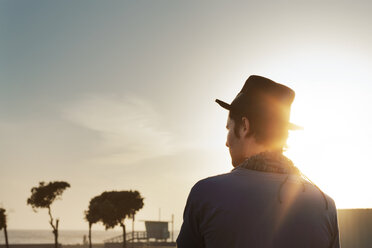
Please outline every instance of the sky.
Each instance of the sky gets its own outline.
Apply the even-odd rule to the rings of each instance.
[[[214,102],[216,98],[231,102],[240,90],[248,76],[254,74],[268,77],[295,90],[296,98],[292,105],[291,120],[305,129],[290,133],[286,155],[293,160],[302,172],[334,199],[338,208],[372,208],[369,152],[372,147],[372,121],[369,108],[372,104],[372,29],[372,4],[368,1],[174,1],[167,0],[147,1],[40,1],[0,0],[0,205],[8,210],[8,229],[49,229],[47,212],[43,210],[34,213],[26,201],[31,194],[30,190],[41,181],[63,180],[72,184],[52,206],[53,215],[60,218],[60,229],[87,229],[83,214],[91,198],[105,191],[116,190],[139,190],[144,199],[144,208],[137,214],[136,229],[144,229],[143,220],[170,220],[174,213],[176,231],[181,227],[183,210],[190,189],[199,179],[231,171],[232,167],[227,147],[225,146],[227,113]],[[104,229],[99,224],[94,229]]]

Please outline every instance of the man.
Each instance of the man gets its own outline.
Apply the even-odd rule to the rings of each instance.
[[[253,75],[248,78],[240,92],[230,105],[217,99],[217,104],[230,111],[226,127],[228,131],[226,145],[229,149],[234,169],[229,173],[207,178],[196,183],[190,192],[184,212],[184,220],[177,241],[178,248],[266,248],[270,247],[323,248],[331,248],[340,247],[336,208],[333,199],[326,195],[309,180],[305,180],[303,174],[293,165],[292,161],[282,154],[290,129],[298,129],[299,127],[289,122],[290,107],[294,99],[294,91],[285,86],[263,77]]]

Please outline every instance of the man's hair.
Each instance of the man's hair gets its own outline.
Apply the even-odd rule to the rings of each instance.
[[[239,137],[239,129],[242,124],[242,117],[246,117],[249,122],[249,131],[248,136],[254,136],[257,143],[276,149],[282,149],[286,148],[286,143],[288,136],[288,126],[284,123],[278,121],[274,119],[267,118],[253,114],[239,114],[229,110],[229,118],[233,120],[235,124],[234,127],[234,132],[237,137]]]

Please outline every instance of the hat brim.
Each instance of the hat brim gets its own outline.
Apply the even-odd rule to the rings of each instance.
[[[228,110],[231,110],[231,105],[218,99],[214,100],[222,107]]]
[[[214,100],[222,107],[228,110],[231,110],[232,109],[231,105],[225,102],[218,99]],[[304,128],[295,124],[291,123],[288,123],[288,129],[291,130],[303,130]]]

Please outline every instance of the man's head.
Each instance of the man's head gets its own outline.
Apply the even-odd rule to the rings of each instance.
[[[253,118],[237,115],[230,112],[228,118],[226,127],[228,131],[226,142],[227,148],[228,146],[233,166],[235,167],[242,163],[246,158],[264,151],[275,150],[282,150],[285,146],[288,135],[288,131],[287,127],[270,127],[267,123],[260,125],[260,120],[255,122]],[[277,134],[274,135],[273,129],[276,129]]]
[[[247,158],[255,154],[268,150],[282,150],[285,146],[288,135],[288,129],[294,129],[299,128],[289,122],[290,106],[294,98],[294,91],[287,87],[264,77],[256,76],[250,76],[240,92],[230,105],[217,99],[216,102],[225,108],[229,110],[229,117],[227,123],[228,134],[226,144],[229,148],[233,165],[237,166]]]

